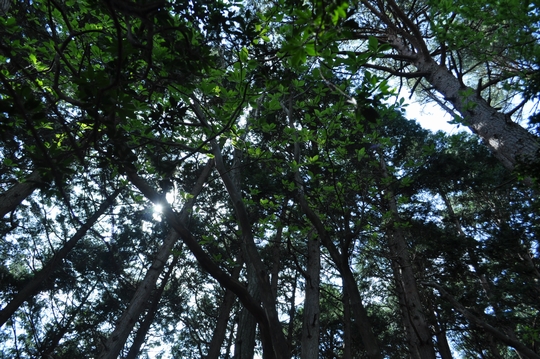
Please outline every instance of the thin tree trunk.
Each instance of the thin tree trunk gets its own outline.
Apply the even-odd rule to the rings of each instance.
[[[270,333],[274,354],[279,359],[289,359],[289,350],[277,312],[276,299],[272,291],[265,267],[262,261],[253,237],[252,229],[242,196],[230,178],[223,162],[221,150],[215,139],[211,143],[216,162],[216,167],[228,192],[232,202],[238,222],[242,232],[243,243],[245,244],[248,262],[253,265],[255,272],[264,310],[270,326]]]
[[[13,186],[8,190],[0,195],[0,218],[2,218],[8,213],[16,209],[17,206],[26,198],[32,194],[34,190],[38,187],[41,182],[41,177],[38,171],[34,170],[23,182],[18,183]]]
[[[298,282],[298,272],[295,271],[292,280],[292,287],[290,291],[289,306],[288,310],[289,320],[287,334],[287,342],[292,346],[294,339],[294,330],[296,314],[297,313],[296,306],[296,294]]]
[[[153,322],[158,309],[160,300],[162,296],[166,285],[179,260],[180,256],[175,256],[168,269],[159,287],[154,292],[151,299],[151,304],[145,317],[136,333],[135,337],[128,353],[125,359],[136,359],[148,332]]]
[[[381,352],[376,338],[372,331],[372,328],[368,318],[367,312],[363,306],[360,293],[353,274],[346,259],[340,253],[332,241],[321,220],[317,213],[310,207],[305,196],[304,191],[303,181],[298,170],[294,174],[294,179],[297,185],[297,199],[301,209],[305,214],[317,232],[322,244],[326,247],[330,254],[340,273],[345,287],[350,296],[352,312],[356,320],[356,324],[362,339],[367,355],[370,359],[382,359]],[[287,109],[282,103],[282,105],[289,118],[289,128],[294,129],[294,121],[292,117],[292,99]],[[300,163],[300,149],[298,141],[294,142],[294,159],[296,163]]]
[[[272,260],[273,266],[271,270],[271,286],[273,294],[277,297],[277,291],[278,287],[280,266],[281,250],[282,235],[283,229],[282,225],[278,225],[277,232],[274,241],[272,251]]]
[[[332,259],[336,265],[340,273],[345,289],[349,294],[352,312],[355,319],[356,327],[362,339],[367,356],[371,359],[383,359],[379,348],[377,339],[373,333],[371,325],[365,308],[362,303],[361,296],[354,276],[346,260],[344,260],[334,244],[329,237],[322,222],[315,212],[310,208],[304,197],[301,189],[298,196],[301,208],[304,212],[317,231],[322,243],[327,249]]]
[[[221,352],[221,348],[227,332],[227,325],[229,321],[231,311],[233,307],[236,297],[232,291],[227,289],[223,300],[219,309],[219,313],[216,325],[209,347],[206,359],[218,359]],[[243,263],[242,257],[240,255],[240,259],[237,263],[232,274],[233,278],[238,279]]]
[[[510,321],[504,316],[497,302],[493,300],[493,296],[490,284],[491,280],[488,278],[489,274],[481,264],[479,259],[475,252],[470,248],[468,248],[468,252],[474,272],[478,278],[485,295],[493,309],[495,316],[500,323],[505,326],[505,332],[508,336],[517,341],[517,337],[515,333],[516,324]],[[450,218],[453,219],[458,235],[464,237],[466,236],[456,215],[455,214],[453,207],[447,195],[443,190],[439,190],[439,193],[445,204],[450,215]],[[520,254],[521,251],[526,257],[530,253],[523,253],[521,243],[516,243],[515,247],[519,258],[524,258]],[[494,342],[491,350],[494,355],[498,355],[498,350]],[[523,354],[516,350],[519,357]],[[538,285],[534,287],[538,292]]]
[[[147,301],[155,287],[158,278],[171,253],[174,246],[179,238],[179,234],[173,228],[162,245],[158,250],[153,261],[144,278],[137,288],[136,292],[133,296],[129,305],[117,323],[115,328],[105,343],[102,351],[99,356],[100,359],[113,359],[117,358],[140,315],[146,305]],[[202,173],[199,177],[191,193],[192,196],[184,206],[179,216],[179,221],[184,222],[188,215],[211,172],[213,166],[211,159],[207,163]]]
[[[270,334],[270,326],[265,314],[259,303],[252,298],[243,284],[233,278],[219,267],[208,254],[204,251],[199,242],[178,218],[178,216],[168,204],[162,202],[162,195],[160,194],[143,179],[138,175],[134,166],[127,165],[124,169],[131,182],[149,199],[154,203],[160,203],[163,207],[163,213],[167,221],[182,238],[183,242],[186,244],[201,266],[206,271],[224,287],[233,291],[245,307],[256,317],[261,329],[261,339],[264,351],[272,352],[272,342],[269,338]]]
[[[320,319],[319,298],[320,276],[320,244],[316,235],[314,238],[308,238],[307,252],[307,262],[305,290],[304,312],[301,349],[301,359],[318,359],[319,345],[319,335]]]
[[[231,200],[242,235],[243,242],[245,246],[247,254],[246,263],[250,263],[254,266],[261,297],[266,318],[269,326],[268,333],[272,339],[272,348],[277,359],[289,359],[290,353],[277,312],[276,299],[272,292],[271,286],[268,277],[253,236],[251,223],[239,188],[237,188],[234,182],[229,175],[229,171],[225,168],[219,144],[214,139],[210,141],[216,165],[218,171]],[[196,100],[193,100],[192,108],[200,122],[205,126],[209,127],[204,115]],[[263,331],[267,328],[261,328]]]
[[[80,314],[80,310],[86,303],[88,299],[94,290],[97,284],[96,282],[91,288],[84,297],[76,308],[70,311],[69,317],[65,323],[59,328],[55,328],[50,330],[47,336],[49,337],[48,343],[44,344],[40,352],[42,358],[53,358],[52,354],[58,346],[60,341],[66,333],[70,330],[71,326],[76,317]],[[69,315],[65,312],[65,316]]]
[[[256,330],[257,326],[257,322],[253,315],[245,308],[242,308],[239,319],[237,333],[237,337],[235,343],[235,352],[234,359],[251,359],[254,357],[255,339]],[[248,285],[248,291],[253,298],[258,301],[260,300],[260,295],[258,289],[257,277],[255,273],[255,269],[251,263],[247,263],[246,266]]]
[[[430,331],[422,309],[423,306],[421,300],[413,270],[405,237],[402,229],[399,225],[399,214],[394,194],[391,189],[386,189],[383,197],[387,199],[388,205],[393,218],[390,220],[389,227],[388,236],[387,236],[397,292],[400,297],[400,305],[402,309],[405,327],[408,328],[407,333],[412,352],[415,352],[413,357],[418,357],[422,359],[435,359],[435,353],[432,341],[432,335]],[[383,179],[389,179],[390,177],[387,170],[385,160],[381,154],[380,165]]]
[[[434,309],[430,310],[431,316],[430,320],[435,330],[436,337],[437,341],[437,346],[441,359],[453,359],[453,358],[450,346],[448,342],[448,339],[446,335],[446,329],[440,325],[436,314]]]
[[[25,285],[9,303],[0,312],[0,328],[4,324],[23,303],[28,300],[39,291],[42,285],[50,276],[55,270],[61,262],[75,246],[79,240],[85,236],[88,231],[103,214],[107,211],[121,191],[119,188],[103,202],[97,212],[92,215],[86,222],[64,245],[34,277],[29,283]]]

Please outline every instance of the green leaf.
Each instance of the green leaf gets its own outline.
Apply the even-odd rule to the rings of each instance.
[[[310,42],[305,45],[305,50],[308,56],[316,56],[317,54],[316,50],[315,49],[315,44],[314,42]]]
[[[377,52],[378,50],[378,42],[377,38],[373,36],[369,36],[368,41],[368,49],[372,52]]]

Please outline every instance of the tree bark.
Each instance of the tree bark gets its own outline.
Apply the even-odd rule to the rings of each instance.
[[[179,260],[179,256],[175,256],[168,269],[159,287],[155,291],[152,296],[150,306],[147,313],[138,330],[128,353],[125,359],[136,359],[143,344],[147,334],[154,320],[156,314],[159,307],[159,303],[167,283]]]
[[[158,250],[153,261],[144,278],[137,288],[128,307],[117,323],[115,328],[105,343],[102,351],[99,356],[100,359],[113,359],[117,358],[134,326],[145,306],[156,284],[158,278],[171,253],[174,246],[179,238],[179,234],[173,229],[169,234],[162,245]],[[192,196],[184,206],[178,218],[179,222],[184,222],[188,215],[211,172],[213,165],[209,160],[193,189],[191,193]]]
[[[400,39],[395,36],[389,36],[390,42],[400,54],[413,58],[411,62],[419,72],[426,73],[425,79],[432,85],[434,89],[453,105],[463,118],[463,124],[469,127],[473,133],[477,134],[490,149],[496,158],[507,168],[513,170],[520,160],[527,163],[532,163],[538,160],[537,156],[540,149],[539,139],[524,128],[513,122],[509,116],[496,110],[473,89],[464,85],[444,66],[438,64],[431,58],[418,53],[414,53],[408,49]]]
[[[361,296],[355,279],[346,259],[341,255],[331,239],[325,227],[317,213],[312,209],[307,201],[304,191],[303,181],[298,170],[294,174],[294,179],[298,188],[296,197],[301,209],[305,214],[315,229],[319,237],[321,242],[328,250],[332,259],[340,272],[345,290],[350,294],[351,308],[354,316],[356,320],[356,324],[362,339],[367,355],[371,359],[382,359],[382,355],[376,338],[372,331],[366,310],[362,303]],[[288,108],[281,104],[289,118],[289,127],[294,130],[294,121],[292,117],[292,99]],[[294,158],[296,163],[300,163],[300,149],[298,141],[294,142]]]
[[[540,145],[539,139],[524,128],[513,122],[509,115],[499,112],[485,101],[475,89],[466,86],[443,65],[438,64],[432,56],[419,29],[409,15],[413,11],[405,11],[393,0],[377,1],[377,7],[367,0],[362,0],[362,2],[372,14],[380,19],[387,28],[370,28],[371,33],[386,33],[385,40],[395,49],[402,59],[415,67],[420,75],[460,113],[463,119],[463,124],[467,126],[484,141],[498,160],[507,168],[513,170],[520,160],[528,163],[537,162]]]
[[[242,232],[242,237],[246,247],[247,257],[249,261],[254,267],[258,285],[266,316],[270,325],[270,334],[272,338],[272,344],[274,352],[277,358],[289,359],[289,349],[283,333],[283,329],[278,317],[276,303],[266,271],[255,244],[247,212],[241,195],[229,177],[221,156],[221,151],[216,140],[211,141],[216,162],[216,167],[229,194]]]
[[[154,203],[163,205],[163,213],[167,221],[182,238],[183,242],[186,244],[201,266],[205,270],[224,287],[233,291],[245,307],[256,317],[261,329],[261,339],[264,351],[272,352],[272,342],[268,339],[270,335],[270,326],[264,311],[260,306],[260,304],[251,297],[244,285],[221,269],[203,249],[197,240],[178,218],[178,216],[167,203],[162,202],[163,196],[160,194],[143,179],[138,175],[134,166],[127,165],[124,169],[130,181],[149,199]]]
[[[304,312],[302,336],[301,349],[301,359],[318,359],[319,347],[319,335],[320,319],[319,298],[320,276],[320,243],[316,235],[314,238],[308,238],[307,253],[307,263],[305,283],[305,291]]]
[[[413,357],[417,357],[421,359],[435,359],[435,353],[430,330],[422,310],[422,304],[411,262],[409,257],[409,253],[406,240],[402,229],[399,225],[399,213],[393,191],[387,188],[383,193],[382,197],[386,198],[387,202],[392,218],[388,224],[389,228],[387,237],[396,287],[404,320],[404,324],[407,330],[408,339],[412,346],[410,349],[413,353]],[[389,179],[385,161],[382,155],[380,157],[380,165],[383,179]]]
[[[27,177],[24,182],[20,182],[13,186],[8,190],[0,195],[0,218],[2,218],[8,213],[16,209],[16,207],[36,189],[41,182],[41,177],[38,171],[36,170]]]
[[[229,321],[231,311],[235,301],[236,297],[232,291],[227,289],[223,300],[220,306],[216,327],[210,343],[206,359],[218,359],[221,352],[221,348],[227,332],[227,325]],[[243,260],[240,255],[240,259],[237,263],[232,274],[233,278],[238,279],[243,264]]]
[[[234,359],[250,359],[254,357],[255,341],[257,325],[257,321],[254,317],[246,308],[242,308],[240,313],[237,332],[237,336],[235,342],[235,350]],[[260,296],[258,286],[257,277],[255,273],[255,268],[250,263],[246,263],[246,266],[248,285],[247,289],[250,294],[255,300],[260,301]]]
[[[342,300],[344,312],[343,317],[343,332],[344,330],[343,337],[344,344],[343,355],[343,359],[352,359],[352,349],[351,316],[351,312],[349,295],[344,286],[343,289],[343,293]]]
[[[4,325],[5,323],[22,304],[38,292],[43,283],[48,279],[62,261],[76,245],[80,239],[84,237],[88,231],[103,214],[107,211],[121,191],[119,188],[103,202],[100,207],[73,236],[64,245],[34,277],[30,282],[25,285],[17,294],[0,312],[0,327]]]
[[[351,308],[355,321],[358,330],[362,339],[367,355],[370,359],[382,359],[382,355],[378,345],[377,339],[373,332],[365,307],[363,305],[360,293],[354,276],[347,262],[342,257],[338,250],[328,235],[323,224],[318,216],[309,206],[304,197],[303,192],[300,192],[299,197],[300,206],[317,231],[322,243],[327,249],[332,259],[336,265],[341,275],[344,287],[350,298]]]
[[[251,223],[241,193],[229,175],[229,171],[225,168],[219,144],[214,138],[210,142],[215,160],[216,166],[225,188],[229,194],[242,235],[243,242],[245,245],[247,255],[246,259],[246,263],[250,263],[254,266],[264,311],[269,325],[269,334],[272,339],[272,345],[275,357],[279,359],[289,359],[290,353],[277,312],[276,299],[272,291],[269,279],[266,273],[266,269],[263,263],[254,240]],[[192,108],[200,122],[204,125],[208,127],[204,114],[194,99]]]

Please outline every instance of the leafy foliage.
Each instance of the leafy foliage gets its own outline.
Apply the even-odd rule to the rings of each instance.
[[[391,68],[392,60],[407,61],[383,33],[389,26],[371,3],[275,1],[263,3],[207,1],[43,1],[16,1],[0,19],[0,182],[1,234],[0,253],[1,357],[239,357],[243,346],[267,358],[302,357],[306,351],[303,329],[312,322],[320,358],[450,358],[455,351],[466,357],[515,358],[540,356],[538,328],[539,260],[538,206],[532,166],[511,173],[473,135],[432,133],[404,117],[405,100],[398,98],[396,75],[406,77],[404,68]],[[397,3],[388,0],[388,10],[404,9],[429,44],[442,62],[460,57],[461,65],[452,69],[464,84],[473,76],[491,81],[500,74],[499,99],[520,94],[527,100],[536,96],[537,14],[530,4],[517,1],[422,1]],[[313,268],[320,273],[317,318],[303,318],[312,304],[304,301]],[[312,268],[308,240],[321,244],[320,267]],[[469,73],[463,67],[481,62],[484,69]],[[421,330],[427,330],[427,340],[418,340]]]

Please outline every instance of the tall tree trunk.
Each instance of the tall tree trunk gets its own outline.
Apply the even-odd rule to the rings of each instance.
[[[224,287],[233,291],[242,303],[257,319],[260,326],[262,346],[264,351],[273,353],[273,343],[270,337],[271,333],[269,321],[264,310],[261,307],[259,302],[255,301],[249,293],[244,285],[237,280],[233,278],[216,264],[206,251],[201,247],[198,241],[179,219],[178,216],[167,203],[163,203],[163,196],[138,175],[134,165],[125,164],[123,169],[131,182],[152,202],[163,206],[163,213],[167,221],[180,236],[197,260],[202,268],[206,271]],[[124,150],[129,151],[129,149]]]
[[[235,341],[235,350],[234,359],[250,359],[254,357],[254,353],[257,322],[253,315],[245,308],[242,308],[239,318],[237,333],[237,337]],[[255,300],[259,301],[260,297],[258,287],[257,277],[255,273],[255,269],[251,263],[247,263],[246,266],[248,285],[248,291]]]
[[[42,285],[50,276],[75,246],[79,240],[85,236],[88,231],[103,214],[107,211],[121,191],[119,188],[103,202],[100,207],[86,222],[64,245],[34,277],[17,294],[0,312],[0,327],[4,325],[5,323],[22,304],[38,292]]]
[[[216,326],[210,343],[206,359],[218,359],[221,352],[221,350],[227,331],[227,327],[229,320],[231,311],[233,307],[236,297],[232,291],[227,289],[219,309],[219,313]],[[233,278],[238,279],[243,264],[243,260],[241,256],[239,256],[240,258],[235,267],[232,274]]]
[[[272,258],[271,279],[271,288],[273,293],[277,298],[277,293],[279,278],[280,265],[281,251],[281,247],[283,227],[281,224],[278,224],[277,232],[274,241],[272,251]],[[283,207],[283,212],[285,212],[285,204]]]
[[[437,346],[441,359],[453,359],[451,350],[446,333],[446,328],[440,325],[435,308],[430,308],[429,312],[430,320],[435,331],[437,342]]]
[[[451,102],[454,107],[461,115],[463,119],[463,124],[469,127],[473,133],[477,134],[490,149],[496,158],[507,168],[512,170],[520,160],[530,163],[538,160],[537,155],[540,148],[539,139],[524,128],[513,122],[509,116],[494,109],[472,88],[465,86],[444,66],[437,64],[432,58],[420,53],[415,53],[408,49],[400,38],[389,36],[390,42],[399,53],[405,56],[411,56],[413,64],[419,72],[426,73],[425,79],[447,100]]]
[[[343,359],[352,359],[352,349],[351,314],[350,302],[349,295],[344,286],[343,288],[343,293],[342,300],[344,312],[343,317],[343,332],[344,330],[343,336],[344,344]]]
[[[297,311],[296,306],[296,295],[298,280],[298,274],[299,273],[295,272],[292,279],[292,287],[290,291],[289,306],[288,312],[289,318],[288,328],[287,333],[287,342],[292,344],[294,340],[294,330],[296,314]]]
[[[319,298],[320,276],[320,243],[316,235],[314,238],[308,238],[307,253],[307,265],[305,283],[305,291],[304,312],[302,336],[301,349],[301,359],[318,359],[319,347],[319,335],[320,319]]]
[[[162,245],[158,250],[153,261],[144,278],[137,288],[136,292],[133,296],[129,305],[117,323],[115,328],[105,343],[102,351],[99,356],[100,359],[112,359],[117,358],[140,315],[146,305],[146,303],[155,287],[158,278],[163,268],[171,254],[173,248],[179,238],[179,234],[173,229],[169,234]],[[201,191],[209,176],[213,167],[212,161],[208,161],[203,171],[199,177],[191,193],[191,196],[184,206],[179,216],[179,221],[184,223],[197,197]]]
[[[327,233],[323,224],[318,216],[309,206],[303,194],[303,190],[300,190],[298,196],[301,208],[315,228],[323,245],[326,247],[332,259],[336,265],[341,276],[345,290],[349,293],[352,313],[355,319],[356,327],[362,339],[367,356],[371,359],[382,359],[382,355],[380,351],[377,339],[373,332],[365,307],[363,305],[360,293],[355,279],[346,259],[343,258]],[[301,178],[296,178],[297,181]]]
[[[138,330],[128,353],[125,359],[136,359],[148,332],[153,322],[158,309],[160,300],[162,296],[166,285],[179,260],[180,256],[175,256],[168,269],[159,287],[153,293],[147,313]]]
[[[23,182],[18,183],[13,186],[8,190],[0,195],[0,218],[2,218],[8,213],[12,211],[26,198],[38,187],[41,182],[41,177],[38,171],[34,170]]]
[[[341,255],[331,239],[325,227],[317,213],[312,209],[307,201],[304,191],[303,180],[298,170],[294,174],[294,179],[297,185],[297,193],[296,197],[301,209],[305,214],[315,229],[322,243],[328,250],[342,277],[343,284],[350,296],[352,312],[355,317],[355,321],[363,342],[367,355],[371,359],[382,359],[382,355],[376,338],[372,331],[366,310],[362,303],[361,296],[354,276],[348,264],[347,258]],[[294,129],[294,121],[292,117],[292,100],[290,100],[289,109],[282,105],[289,118],[289,128]],[[300,163],[300,147],[298,141],[294,142],[294,159],[296,163]]]
[[[216,168],[219,173],[225,188],[229,194],[242,235],[243,242],[246,249],[246,263],[251,263],[254,267],[256,275],[264,310],[269,328],[268,333],[272,339],[272,345],[275,357],[279,359],[289,359],[290,353],[277,312],[276,298],[273,294],[268,276],[253,237],[252,228],[240,189],[235,184],[224,164],[220,146],[214,138],[210,143],[212,147],[212,152],[215,158]],[[191,107],[201,124],[210,128],[202,111],[196,99],[194,99]],[[261,329],[266,331],[266,327]]]
[[[274,354],[278,358],[289,359],[289,350],[277,312],[276,299],[272,291],[269,279],[266,273],[266,269],[259,254],[258,250],[253,237],[252,228],[242,196],[238,188],[234,184],[229,175],[227,170],[224,165],[220,148],[215,139],[211,143],[216,163],[216,167],[231,199],[242,234],[243,242],[245,246],[247,255],[246,262],[253,265],[256,276],[262,302],[264,310],[270,326],[270,333]],[[198,118],[203,118],[201,113]]]
[[[407,330],[408,339],[412,346],[410,349],[413,354],[413,358],[417,357],[421,359],[435,359],[435,353],[431,333],[423,312],[421,300],[409,255],[407,244],[403,230],[400,226],[399,214],[394,194],[392,190],[388,188],[383,191],[382,197],[386,199],[392,217],[388,225],[389,228],[387,238],[396,287],[404,320],[404,324]],[[390,179],[383,156],[380,154],[380,164],[383,180],[389,180]]]
[[[394,0],[377,1],[377,6],[368,0],[361,0],[363,5],[387,26],[386,41],[401,55],[402,61],[406,61],[416,67],[419,73],[432,87],[436,91],[442,95],[445,101],[449,101],[463,118],[464,124],[480,137],[493,153],[496,158],[508,169],[513,169],[520,160],[528,162],[538,161],[537,157],[540,146],[539,139],[524,128],[513,122],[509,115],[499,112],[480,96],[479,91],[466,86],[443,65],[437,63],[430,52],[418,27],[410,17],[411,11],[406,11]]]

